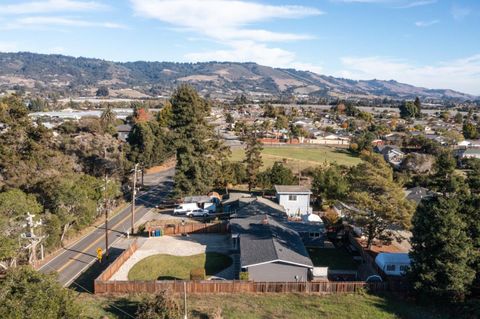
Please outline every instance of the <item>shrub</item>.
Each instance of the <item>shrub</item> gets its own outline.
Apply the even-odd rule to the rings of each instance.
[[[204,268],[195,268],[197,269],[192,269],[190,272],[190,280],[205,280],[206,276],[206,272]]]
[[[178,301],[171,292],[164,290],[154,297],[149,297],[142,302],[139,306],[136,313],[136,319],[176,319],[182,317],[182,311],[180,305]]]
[[[245,271],[243,271],[239,273],[239,276],[240,280],[244,281],[248,281],[249,279],[249,273]]]

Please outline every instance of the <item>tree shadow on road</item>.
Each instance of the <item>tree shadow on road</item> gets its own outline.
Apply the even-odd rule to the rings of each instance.
[[[93,293],[94,287],[94,281],[118,256],[125,250],[118,248],[109,248],[109,256],[108,260],[104,257],[101,263],[96,261],[75,280],[69,287],[74,290],[80,292],[86,292]]]

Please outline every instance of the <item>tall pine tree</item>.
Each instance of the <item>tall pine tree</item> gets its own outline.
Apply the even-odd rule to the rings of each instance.
[[[412,248],[410,255],[412,263],[409,275],[414,288],[422,297],[435,298],[439,301],[446,301],[451,302],[462,300],[467,292],[475,276],[475,272],[471,265],[474,251],[471,239],[467,235],[467,225],[459,212],[460,206],[458,198],[441,196],[422,201],[419,205],[412,221],[413,225],[411,242]]]
[[[260,169],[263,164],[261,153],[263,149],[262,143],[257,139],[256,134],[256,129],[255,127],[247,133],[246,141],[245,158],[244,163],[246,164],[247,180],[249,191],[257,185],[257,179]]]
[[[214,184],[216,176],[217,166],[225,155],[226,150],[211,126],[207,124],[206,118],[209,114],[210,106],[207,101],[200,97],[193,87],[186,85],[180,85],[174,93],[170,102],[172,106],[172,119],[170,125],[173,135],[177,163],[174,180],[175,180],[175,187],[174,191],[176,196],[183,196],[197,194],[205,194],[211,189]]]

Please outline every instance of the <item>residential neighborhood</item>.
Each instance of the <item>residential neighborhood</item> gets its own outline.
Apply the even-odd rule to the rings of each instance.
[[[0,5],[0,251],[0,319],[298,319],[433,319],[480,318],[480,50],[480,3],[472,0],[331,0],[324,1],[288,0],[1,0]]]

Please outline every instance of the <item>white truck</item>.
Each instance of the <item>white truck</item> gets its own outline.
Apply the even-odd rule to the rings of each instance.
[[[184,204],[179,204],[173,211],[173,215],[185,215],[190,212],[200,209],[197,204],[198,203],[182,203]]]

